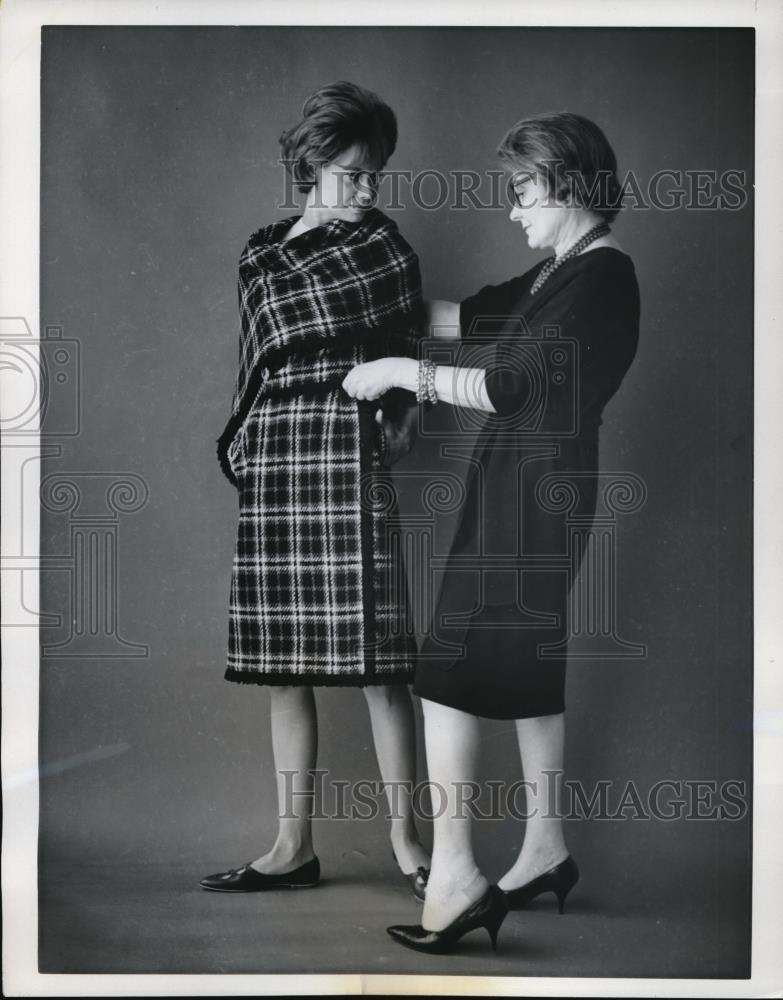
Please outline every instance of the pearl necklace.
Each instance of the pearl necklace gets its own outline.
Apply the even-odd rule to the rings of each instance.
[[[553,256],[548,259],[537,276],[531,288],[531,294],[535,294],[549,277],[564,263],[578,254],[594,241],[610,233],[610,228],[606,222],[601,222],[586,233],[561,256]]]

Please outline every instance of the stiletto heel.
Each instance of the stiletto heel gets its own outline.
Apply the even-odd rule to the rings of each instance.
[[[579,880],[579,870],[573,858],[569,855],[564,861],[520,888],[504,892],[509,910],[518,910],[523,908],[534,898],[544,892],[551,891],[557,896],[559,914],[563,914],[566,897]]]
[[[497,918],[487,922],[485,925],[489,935],[492,947],[494,952],[497,952],[497,940],[500,927],[506,915],[507,911],[506,909]]]
[[[441,954],[450,952],[461,937],[470,931],[483,927],[488,931],[493,949],[497,950],[498,931],[508,910],[505,895],[497,886],[490,886],[482,898],[457,917],[454,921],[441,931],[428,931],[421,925],[395,925],[387,928],[388,933],[399,943],[418,951]]]

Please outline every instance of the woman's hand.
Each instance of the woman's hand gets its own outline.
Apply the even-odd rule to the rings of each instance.
[[[418,364],[414,359],[401,357],[390,357],[364,363],[353,368],[344,379],[342,385],[345,391],[352,397],[359,400],[375,400],[394,387],[409,388],[415,391],[418,374]]]

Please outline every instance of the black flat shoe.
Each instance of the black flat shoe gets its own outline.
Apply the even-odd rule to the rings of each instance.
[[[414,896],[418,901],[423,903],[425,899],[426,888],[430,872],[430,869],[420,865],[414,873],[404,873],[401,868],[393,850],[392,852],[395,862],[401,873],[410,883]]]
[[[318,886],[320,879],[320,864],[318,858],[315,857],[303,865],[287,873],[267,874],[258,872],[248,863],[238,868],[208,876],[200,881],[201,887],[207,890],[225,892],[250,892],[289,888],[306,888]]]
[[[424,929],[421,925],[395,925],[387,928],[387,932],[399,943],[414,950],[430,953],[443,954],[450,952],[461,937],[470,931],[483,927],[488,931],[493,949],[497,952],[497,935],[508,909],[503,891],[496,886],[490,886],[485,895],[476,903],[457,917],[454,921],[441,931],[432,931]]]
[[[519,910],[524,908],[533,898],[547,891],[553,891],[557,897],[559,914],[563,914],[565,900],[568,894],[578,881],[579,877],[579,869],[570,854],[565,860],[520,888],[507,891],[505,895],[509,910]]]

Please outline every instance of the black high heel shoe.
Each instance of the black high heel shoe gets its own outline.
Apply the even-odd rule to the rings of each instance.
[[[547,891],[553,891],[557,897],[559,914],[563,914],[565,900],[568,894],[578,881],[579,877],[579,869],[570,854],[565,860],[546,872],[519,888],[505,892],[505,896],[509,910],[519,910],[524,908],[533,898]]]
[[[415,872],[411,873],[407,873],[403,872],[396,857],[396,853],[392,849],[392,854],[395,862],[401,873],[410,883],[414,896],[418,901],[423,903],[425,899],[426,888],[430,872],[429,868],[419,866]]]
[[[508,911],[505,895],[497,886],[490,886],[483,897],[441,931],[426,930],[420,925],[394,925],[387,928],[387,932],[399,943],[414,950],[430,953],[443,954],[450,952],[458,940],[468,932],[483,927],[487,929],[494,951],[497,951],[497,938],[499,929]]]

